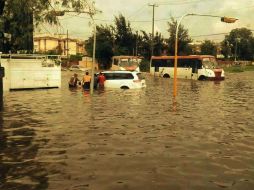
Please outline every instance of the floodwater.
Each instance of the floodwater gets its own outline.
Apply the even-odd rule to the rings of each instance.
[[[178,93],[176,105],[172,103],[172,79],[155,78],[147,76],[147,88],[140,90],[106,90],[102,92],[95,91],[93,98],[88,94],[83,94],[81,90],[71,91],[66,87],[71,72],[62,72],[62,89],[37,90],[29,91],[16,91],[5,94],[4,105],[4,111],[0,113],[0,190],[191,190],[215,190],[219,189],[246,190],[254,190],[254,72],[247,72],[232,74],[227,74],[226,80],[221,82],[203,81],[178,80]]]

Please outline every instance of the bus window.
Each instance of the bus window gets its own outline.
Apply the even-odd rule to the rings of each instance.
[[[167,59],[167,67],[174,67],[174,60],[172,59]]]
[[[192,67],[192,73],[198,73],[198,69],[202,69],[202,65],[201,60],[195,59],[193,59],[192,62],[193,62]]]
[[[197,69],[202,69],[202,64],[201,60],[196,60],[197,64]]]
[[[167,60],[161,59],[154,59],[153,61],[152,59],[152,63],[151,66],[154,67],[166,67],[167,65]]]
[[[177,66],[183,68],[183,67],[187,67],[188,60],[186,59],[178,59],[178,63]]]

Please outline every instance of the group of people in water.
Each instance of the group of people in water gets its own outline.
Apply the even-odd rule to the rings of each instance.
[[[91,75],[90,77],[89,72],[86,72],[81,81],[79,78],[77,73],[73,73],[75,74],[70,78],[69,83],[69,88],[76,88],[81,85],[84,90],[90,90],[91,79]],[[104,83],[106,79],[103,73],[100,72],[99,75],[95,74],[94,77],[94,83],[93,85],[94,89],[98,89],[96,88],[103,89],[104,87]]]

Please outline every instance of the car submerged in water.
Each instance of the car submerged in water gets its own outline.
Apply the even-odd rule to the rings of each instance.
[[[146,82],[144,77],[141,72],[133,71],[124,71],[120,70],[122,71],[104,71],[100,73],[103,73],[106,79],[106,80],[104,83],[105,88],[112,88],[129,89],[135,89],[142,88],[146,87]]]

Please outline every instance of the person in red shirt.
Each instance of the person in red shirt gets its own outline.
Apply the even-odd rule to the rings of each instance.
[[[104,83],[106,79],[103,73],[100,72],[98,79],[99,88],[102,89],[104,88]]]

